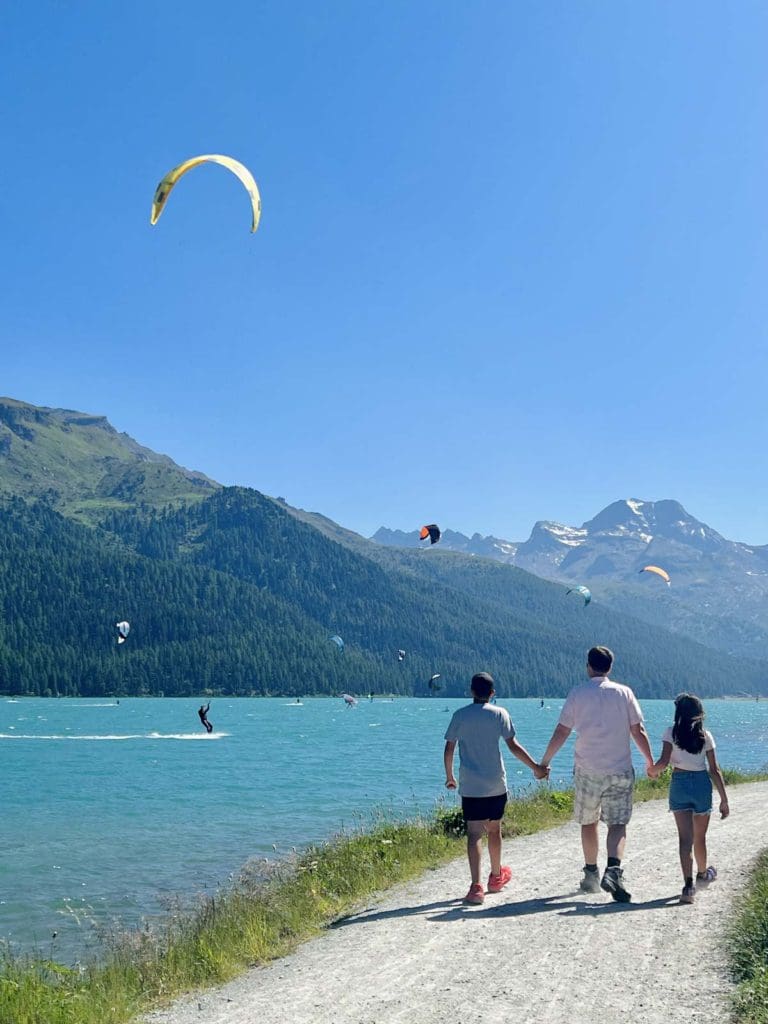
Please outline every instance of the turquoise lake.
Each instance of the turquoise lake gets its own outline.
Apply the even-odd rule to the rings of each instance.
[[[0,699],[0,752],[4,805],[0,860],[0,934],[16,951],[32,948],[70,962],[99,944],[93,927],[132,926],[178,902],[188,905],[198,893],[215,891],[251,857],[275,859],[342,830],[361,827],[379,810],[398,816],[431,809],[440,798],[450,805],[458,800],[443,789],[442,740],[451,712],[468,701],[440,698],[362,701],[353,709],[336,699],[307,699],[295,706],[288,698],[213,699],[209,716],[215,731],[209,736],[199,724],[196,701],[185,699]],[[721,765],[751,771],[767,765],[768,701],[707,701],[707,725],[716,738]],[[563,701],[499,700],[510,712],[520,740],[536,758],[542,754]],[[643,701],[643,708],[655,751],[673,713],[672,701]],[[571,740],[553,763],[552,784],[561,788],[570,784]],[[531,785],[531,774],[510,755],[506,759],[510,790]]]

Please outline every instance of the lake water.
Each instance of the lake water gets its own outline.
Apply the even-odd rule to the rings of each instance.
[[[307,699],[295,706],[287,699],[214,699],[209,715],[215,731],[209,736],[199,725],[196,702],[182,699],[60,700],[0,698],[0,768],[3,784],[3,824],[0,842],[0,933],[16,950],[33,948],[71,961],[95,942],[92,923],[134,925],[144,916],[160,913],[176,897],[187,903],[196,893],[214,890],[251,857],[274,859],[347,828],[363,826],[377,809],[396,816],[433,808],[437,800],[458,801],[443,789],[442,747],[450,713],[468,701],[437,698],[362,702],[350,709],[337,699]],[[721,765],[750,771],[767,764],[768,701],[708,701],[706,723],[715,736]],[[518,738],[535,757],[542,755],[563,701],[503,700],[518,730]],[[671,700],[642,702],[655,751],[674,711]],[[561,788],[570,784],[573,745],[570,740],[553,764],[552,784]],[[506,756],[510,790],[530,785],[532,776],[518,761]]]

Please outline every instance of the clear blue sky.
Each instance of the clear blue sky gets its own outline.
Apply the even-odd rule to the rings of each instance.
[[[0,395],[105,414],[119,430],[225,483],[252,486],[369,534],[381,524],[409,530],[426,522],[522,540],[541,517],[578,524],[618,497],[673,498],[730,538],[767,544],[768,212],[768,7],[762,2],[483,2],[479,0],[372,0],[158,4],[43,0],[0,7],[2,366]],[[229,153],[250,166],[263,192],[263,224],[252,237],[246,195],[221,167],[199,168],[178,185],[157,228],[148,226],[152,194],[161,175],[185,157],[206,152]]]

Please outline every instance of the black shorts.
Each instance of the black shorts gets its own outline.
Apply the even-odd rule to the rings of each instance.
[[[492,820],[500,820],[503,816],[507,800],[507,795],[506,791],[500,795],[482,798],[462,797],[462,809],[465,821]]]

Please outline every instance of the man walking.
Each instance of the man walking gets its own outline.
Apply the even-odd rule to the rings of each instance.
[[[625,885],[621,866],[626,840],[626,826],[631,818],[634,780],[630,743],[632,738],[649,766],[653,766],[653,758],[640,707],[632,689],[608,679],[615,657],[607,647],[597,646],[589,651],[587,661],[588,681],[573,688],[568,695],[559,719],[540,764],[546,768],[574,729],[577,734],[574,775],[574,816],[581,826],[581,837],[585,863],[580,888],[584,892],[595,893],[605,889],[617,902],[630,902],[631,896]],[[599,846],[598,819],[607,823],[607,867],[600,881],[597,863]]]
[[[488,880],[488,892],[497,893],[507,885],[512,875],[510,868],[501,863],[502,849],[501,820],[507,800],[506,773],[498,742],[503,738],[512,754],[532,770],[537,779],[547,778],[549,770],[537,764],[515,738],[515,731],[507,711],[490,703],[494,693],[494,680],[489,673],[482,672],[473,676],[471,683],[472,703],[455,712],[445,734],[444,762],[447,789],[456,789],[457,783],[453,773],[454,750],[458,742],[460,763],[458,788],[462,798],[462,808],[467,827],[467,850],[472,884],[463,902],[471,904],[483,904],[486,893],[481,882],[481,838],[487,833],[491,870]]]

